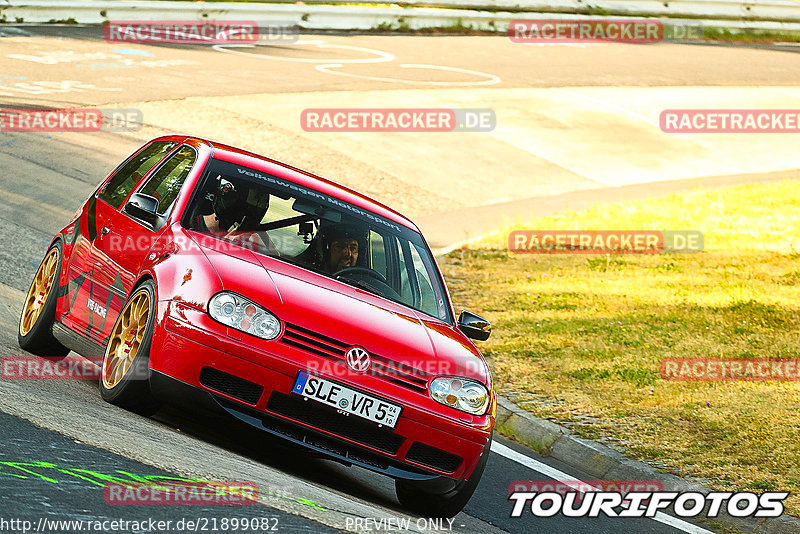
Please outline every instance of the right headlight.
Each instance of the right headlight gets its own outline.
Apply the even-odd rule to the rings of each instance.
[[[275,338],[281,333],[281,324],[277,317],[265,309],[246,298],[233,292],[223,291],[213,296],[209,303],[209,315],[218,322],[235,329],[264,339],[270,340]]]
[[[431,382],[430,395],[433,399],[440,403],[473,415],[483,415],[489,406],[490,396],[488,391],[484,385],[476,381],[458,377],[438,377]]]

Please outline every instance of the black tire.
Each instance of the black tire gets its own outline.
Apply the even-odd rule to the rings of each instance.
[[[398,479],[394,482],[397,498],[404,507],[424,517],[435,518],[450,518],[462,511],[474,493],[485,469],[490,452],[492,436],[489,440],[475,469],[470,477],[456,488],[445,494],[436,494],[421,490],[420,486],[410,481]]]
[[[59,274],[61,269],[63,254],[63,249],[60,239],[50,247],[40,263],[25,299],[20,317],[20,323],[18,329],[18,343],[21,348],[32,353],[55,361],[63,359],[71,350],[61,344],[53,335],[52,329],[55,319],[55,313],[60,279]],[[32,325],[23,336],[23,323],[28,307],[28,303],[39,273],[48,257],[54,250],[57,254],[57,260],[54,280],[50,284],[44,303],[38,316]]]
[[[116,321],[107,345],[102,367],[103,371],[99,383],[99,387],[102,399],[110,403],[145,416],[149,416],[157,412],[161,404],[151,393],[149,382],[150,371],[148,364],[156,311],[156,293],[154,283],[150,280],[146,280],[134,289]],[[126,309],[133,299],[143,291],[149,296],[149,311],[143,335],[134,359],[129,368],[116,384],[109,388],[105,384],[105,370],[112,342],[112,338],[117,329]]]

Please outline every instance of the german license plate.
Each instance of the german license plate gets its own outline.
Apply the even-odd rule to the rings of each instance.
[[[402,410],[402,406],[387,402],[381,399],[360,392],[338,383],[314,376],[304,372],[300,372],[293,388],[292,392],[326,405],[334,407],[343,412],[357,416],[391,428],[395,427]]]

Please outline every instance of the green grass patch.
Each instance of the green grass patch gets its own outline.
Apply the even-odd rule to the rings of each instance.
[[[664,357],[799,358],[800,350],[800,183],[789,181],[707,191],[697,190],[653,200],[622,203],[535,219],[522,227],[510,228],[475,245],[449,253],[441,262],[457,308],[471,309],[486,316],[495,326],[491,339],[481,345],[494,370],[497,389],[539,417],[562,422],[582,436],[608,439],[639,458],[687,475],[708,479],[717,489],[784,489],[794,492],[787,501],[787,512],[800,514],[797,468],[800,463],[800,382],[668,382],[660,379],[659,364]],[[507,235],[512,229],[663,230],[698,230],[704,233],[706,250],[695,255],[517,255],[505,251]]]

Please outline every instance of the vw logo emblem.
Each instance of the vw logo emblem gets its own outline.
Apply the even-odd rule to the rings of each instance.
[[[352,370],[356,372],[363,373],[369,369],[371,362],[369,354],[363,349],[359,347],[351,347],[346,353],[345,358],[347,366]]]

